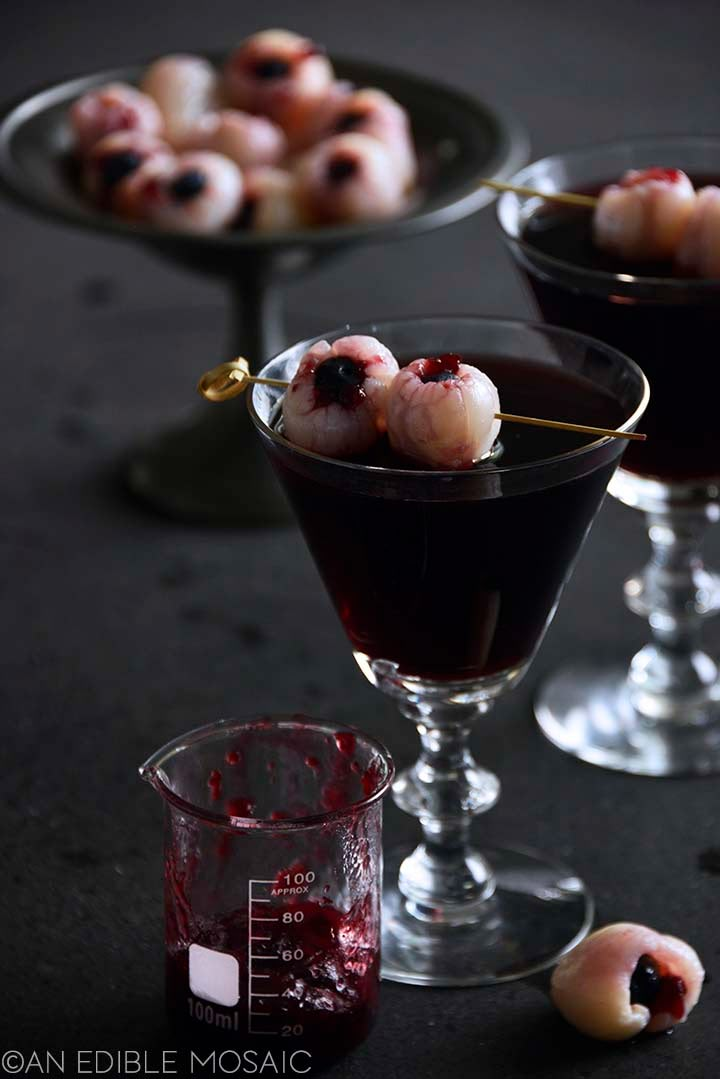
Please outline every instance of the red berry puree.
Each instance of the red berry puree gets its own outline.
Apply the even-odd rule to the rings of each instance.
[[[381,764],[361,757],[352,731],[336,731],[317,739],[312,753],[299,746],[297,731],[287,735],[297,757],[268,759],[257,769],[251,748],[224,750],[221,768],[209,768],[205,778],[207,812],[236,818],[226,824],[183,816],[175,817],[165,863],[167,1000],[170,1017],[179,1037],[189,1045],[230,1042],[245,1049],[265,1045],[282,1050],[309,1049],[315,1062],[340,1055],[367,1035],[376,1011],[379,979],[379,896],[374,866],[380,847],[380,805],[352,807],[379,787]],[[316,814],[325,811],[347,810],[346,815],[296,829],[269,824]],[[282,808],[271,805],[280,788],[272,785],[274,775],[282,781]]]

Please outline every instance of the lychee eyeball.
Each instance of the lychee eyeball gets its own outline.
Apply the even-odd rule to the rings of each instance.
[[[693,186],[687,175],[679,169],[653,168],[640,171],[634,170],[627,171],[619,183],[609,185],[601,191],[594,214],[593,228],[595,243],[602,249],[629,261],[660,261],[674,258],[693,211],[696,198]]]
[[[242,169],[260,166],[270,166],[278,164],[287,153],[287,140],[281,128],[266,117],[258,116],[232,109],[224,109],[219,111],[204,114],[187,130],[181,141],[181,148],[185,150],[202,149],[225,155]]]
[[[298,196],[296,176],[289,172],[278,168],[260,167],[246,170],[244,174],[245,186],[245,195],[240,220],[241,225],[251,231],[264,233],[271,232],[286,232],[304,228],[307,224]]]
[[[135,131],[120,131],[103,137],[92,146],[83,163],[83,187],[91,197],[101,203],[111,203],[118,189],[126,180],[151,159],[173,162],[174,155],[168,144],[154,136]]]
[[[699,999],[705,973],[699,958],[691,946],[678,938],[661,934],[647,927],[631,923],[615,923],[596,931],[560,960],[552,975],[551,998],[565,1019],[584,1034],[601,1040],[616,1041],[629,1039],[643,1032],[660,1032],[684,1022]]]
[[[359,133],[372,136],[384,145],[395,164],[405,189],[410,189],[417,181],[417,160],[413,143],[410,122],[407,112],[388,94],[381,90],[369,88],[356,91],[349,95],[340,103],[335,115],[332,130],[333,134]]]
[[[253,35],[240,44],[228,59],[223,73],[228,100],[235,107],[249,112],[265,114],[283,127],[291,139],[305,123],[309,111],[319,105],[332,84],[334,76],[331,63],[317,45],[307,38],[285,30],[268,30]]]
[[[151,155],[134,171],[122,179],[112,188],[109,198],[110,209],[120,217],[132,222],[148,221],[149,210],[154,200],[161,198],[164,190],[164,181],[176,172],[176,158],[162,155]]]
[[[720,278],[720,187],[709,186],[698,191],[694,208],[677,254],[677,263],[682,272],[696,276],[707,278]]]
[[[84,155],[100,139],[117,131],[134,131],[157,137],[163,136],[164,122],[160,110],[152,97],[125,83],[111,83],[85,93],[71,106],[69,116],[77,150]]]
[[[390,154],[382,143],[366,134],[343,134],[327,139],[305,155],[297,165],[299,192],[309,217],[319,223],[332,223],[379,220],[399,214],[406,208],[406,198],[402,179]]]
[[[334,133],[333,128],[337,118],[354,89],[353,84],[346,80],[335,80],[322,95],[320,99],[314,102],[302,113],[298,113],[289,141],[290,152],[296,156]]]
[[[501,423],[494,415],[501,410],[498,391],[488,376],[475,367],[462,363],[460,357],[453,353],[438,357],[418,359],[403,368],[391,385],[387,402],[387,429],[392,448],[398,453],[435,469],[459,470],[471,467],[491,450],[499,434]]]
[[[242,203],[244,188],[242,173],[233,162],[219,154],[201,151],[179,155],[172,170],[152,177],[138,194],[141,216],[159,228],[200,233],[217,232],[227,227],[237,219]]]
[[[178,54],[161,57],[149,66],[141,82],[141,89],[156,102],[163,116],[167,140],[177,149],[184,149],[183,141],[188,132],[201,116],[217,105],[219,77],[211,64],[203,58],[191,55]]]
[[[375,338],[362,335],[353,335],[336,340],[332,345],[325,341],[316,343],[304,356],[283,400],[283,424],[286,437],[303,448],[330,457],[344,458],[356,456],[370,450],[385,429],[385,410],[388,390],[399,369],[394,355]]]

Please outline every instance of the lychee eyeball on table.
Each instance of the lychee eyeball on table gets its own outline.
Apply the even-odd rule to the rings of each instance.
[[[87,153],[94,144],[105,136],[118,131],[134,131],[161,138],[164,132],[164,121],[160,110],[154,100],[148,95],[127,84],[118,82],[107,84],[84,94],[71,106],[69,116],[76,148],[81,155]]]
[[[307,120],[308,112],[320,104],[335,80],[332,65],[320,47],[307,38],[289,31],[277,29],[259,32],[244,40],[230,56],[224,68],[224,86],[229,103],[236,108],[249,112],[265,114],[283,127],[288,137],[292,139]]]
[[[461,357],[451,353],[442,356],[418,359],[404,367],[391,385],[387,402],[387,428],[391,446],[398,453],[434,469],[458,470],[471,467],[489,453],[498,437],[502,422],[494,417],[500,410],[498,390],[487,375],[474,366],[462,363]]]
[[[635,923],[614,923],[593,933],[560,960],[552,975],[551,996],[564,1018],[584,1034],[601,1040],[618,1041],[629,1039],[645,1031],[650,1033],[661,1032],[685,1021],[699,999],[704,978],[704,969],[697,954],[687,942]]]
[[[383,144],[369,135],[357,134],[344,134],[329,138],[303,156],[296,167],[300,195],[309,217],[320,223],[332,223],[378,220],[399,215],[407,206],[403,182],[393,159]]]
[[[660,261],[674,258],[695,207],[696,195],[689,177],[679,169],[651,168],[627,171],[618,183],[608,185],[600,192],[594,214],[593,228],[595,242],[599,248],[629,261]]]
[[[200,151],[181,155],[176,160],[172,169],[150,179],[138,193],[139,216],[162,229],[204,233],[217,232],[233,224],[241,210],[244,188],[242,173],[233,162],[219,154]]]
[[[141,89],[155,101],[163,116],[166,140],[177,150],[183,149],[186,135],[200,117],[218,106],[219,77],[212,65],[204,58],[186,54],[163,56],[152,63],[145,73],[140,85]]]
[[[385,412],[388,390],[399,370],[397,362],[391,351],[373,337],[362,335],[351,335],[337,340],[331,345],[325,341],[316,343],[304,356],[283,400],[283,427],[287,439],[305,449],[330,457],[345,458],[359,455],[371,449],[386,428]]]

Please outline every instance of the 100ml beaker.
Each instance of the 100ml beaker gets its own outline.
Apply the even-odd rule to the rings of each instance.
[[[230,1039],[250,1048],[263,1040],[333,1056],[365,1038],[376,1010],[379,974],[382,797],[388,791],[395,769],[382,745],[358,731],[297,715],[221,721],[194,731],[164,746],[142,766],[140,773],[166,800],[165,863],[167,998],[172,1025],[191,1043]]]

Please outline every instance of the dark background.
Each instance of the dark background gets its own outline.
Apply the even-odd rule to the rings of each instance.
[[[225,297],[218,286],[175,271],[136,248],[52,227],[3,205],[0,316],[4,386],[0,407],[2,499],[0,591],[4,630],[1,655],[2,777],[0,1048],[169,1046],[162,1021],[161,805],[136,777],[136,765],[168,738],[221,715],[300,709],[360,725],[383,737],[402,766],[417,752],[414,733],[361,677],[297,531],[244,533],[178,526],[142,511],[113,486],[117,460],[132,442],[191,405],[197,373],[226,357]],[[276,24],[300,29],[335,49],[421,71],[510,106],[530,128],[534,155],[623,134],[717,132],[720,120],[717,62],[720,19],[716,2],[411,2],[140,2],[31,2],[7,2],[0,17],[0,97],[12,97],[42,81],[179,48],[228,47],[253,29]],[[697,853],[718,843],[718,780],[652,781],[611,774],[570,760],[545,743],[534,727],[529,704],[538,681],[569,654],[624,659],[644,640],[645,626],[621,606],[620,581],[646,557],[641,517],[608,502],[595,527],[550,633],[526,682],[479,726],[474,742],[479,760],[502,775],[501,804],[476,825],[477,836],[526,843],[567,858],[596,891],[600,922],[635,918],[682,936],[696,945],[711,975],[717,973],[720,878],[700,871]],[[553,1014],[540,978],[492,989],[433,991],[384,985],[378,1027],[367,1044],[335,1068],[336,1076],[533,1075],[553,1077],[716,1076],[719,1043],[717,980],[711,982],[686,1028],[630,1047],[599,1046],[575,1035]],[[361,250],[288,290],[288,337],[296,338],[344,320],[405,313],[467,311],[526,315],[529,309],[487,210],[470,221],[427,237]],[[414,835],[414,824],[389,805],[388,838]],[[706,548],[720,562],[720,530]],[[720,623],[707,628],[710,645],[717,649]]]

